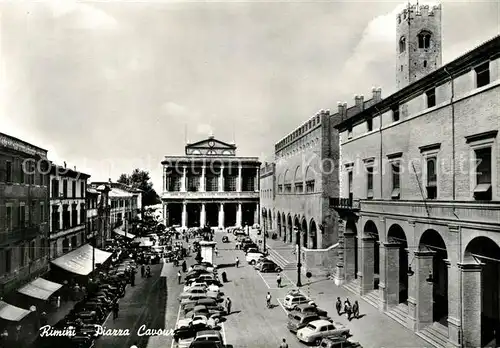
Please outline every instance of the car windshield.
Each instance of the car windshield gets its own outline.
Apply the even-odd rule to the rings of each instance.
[[[306,327],[311,330],[314,331],[318,330],[317,329],[317,327],[311,324],[308,324]]]

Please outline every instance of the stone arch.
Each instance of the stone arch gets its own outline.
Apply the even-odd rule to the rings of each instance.
[[[295,189],[293,190],[297,193],[303,193],[303,169],[300,165],[296,167],[294,175],[294,181],[293,179]]]
[[[283,182],[283,175],[281,172],[278,176],[277,180],[277,184],[278,186],[283,184],[284,180]],[[280,193],[279,192],[279,191],[276,187],[276,192]]]
[[[309,247],[312,249],[317,249],[317,226],[314,219],[311,219],[309,225],[309,233],[308,233],[310,237]]]
[[[418,48],[421,48],[426,49],[430,48],[432,34],[429,30],[425,29],[422,29],[417,36],[418,44]]]
[[[292,187],[291,189],[292,183],[292,173],[291,175],[290,170],[287,169],[284,174],[284,184],[283,182],[284,192],[287,193],[291,193],[292,191]]]
[[[432,229],[428,229],[421,235],[418,247],[419,251],[426,251],[433,252],[432,258],[427,263],[424,259],[419,266],[424,267],[428,267],[429,271],[429,275],[427,281],[432,284],[432,304],[427,312],[429,316],[429,321],[438,322],[444,326],[448,326],[447,318],[448,316],[448,266],[449,264],[447,248],[445,242],[440,233]]]
[[[306,170],[305,173],[305,177],[306,187],[304,188],[306,193],[310,193],[315,191],[315,170],[311,167],[313,166],[309,165]]]
[[[399,53],[403,53],[406,49],[406,38],[403,36],[402,36],[399,41]]]
[[[388,265],[385,271],[387,280],[386,289],[388,296],[388,305],[390,306],[402,303],[406,304],[408,299],[408,251],[407,253],[408,243],[407,238],[403,228],[398,224],[394,224],[389,227],[387,237],[387,241],[385,253],[386,260],[385,264]]]
[[[346,225],[344,237],[344,249],[346,269],[345,268],[346,282],[358,278],[359,265],[358,261],[359,257],[358,242],[358,233],[356,223],[354,218],[347,218]]]
[[[287,217],[287,226],[288,242],[292,243],[293,239],[293,229],[292,218],[290,214],[290,212]]]
[[[300,228],[302,232],[302,246],[306,248],[310,247],[309,246],[309,236],[307,222],[305,218],[306,217],[302,217],[301,223],[301,227]]]
[[[363,260],[371,259],[374,261],[364,266],[368,269],[368,274],[364,274],[364,278],[372,278],[370,279],[365,279],[366,285],[373,289],[378,289],[380,270],[380,249],[378,244],[380,239],[378,230],[376,224],[371,220],[367,220],[364,226],[363,231],[364,238],[361,244],[361,251],[363,255]],[[374,257],[367,256],[371,254]]]
[[[500,312],[500,259],[500,248],[498,244],[490,238],[483,236],[478,236],[473,239],[467,244],[464,254],[464,264],[463,269],[468,268],[475,271],[463,273],[464,277],[463,281],[470,285],[468,291],[470,303],[473,304],[472,308],[465,308],[466,312],[471,314],[464,321],[470,320],[472,321],[462,324],[468,326],[474,332],[481,333],[480,339],[476,341],[470,338],[464,333],[466,346],[484,346],[496,339],[497,347],[500,337],[500,333],[496,332],[500,322],[499,314]],[[474,305],[480,308],[473,308]],[[481,303],[481,307],[476,305]],[[477,287],[474,289],[470,287]]]

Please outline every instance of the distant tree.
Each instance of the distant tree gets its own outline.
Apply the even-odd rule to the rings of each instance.
[[[132,175],[121,174],[117,182],[120,183],[126,184],[143,191],[142,202],[143,206],[155,205],[161,202],[158,195],[154,189],[151,180],[150,176],[148,171],[142,170],[137,168],[133,170]]]
[[[117,182],[120,183],[124,184],[129,185],[130,181],[130,177],[127,174],[123,173],[122,173],[118,179]]]

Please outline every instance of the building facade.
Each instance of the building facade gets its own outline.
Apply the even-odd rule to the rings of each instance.
[[[276,217],[276,212],[274,207],[275,193],[276,183],[275,168],[275,164],[265,162],[260,169],[260,195],[261,217],[260,221],[263,229],[268,232],[274,232],[276,227],[274,224]]]
[[[345,286],[362,295],[374,305],[436,346],[479,347],[499,345],[500,281],[500,148],[498,134],[500,126],[500,38],[498,36],[410,84],[378,103],[359,112],[338,125],[341,147],[341,196],[332,200],[332,207],[340,216],[340,229],[343,233],[343,263]],[[440,47],[440,42],[432,43],[436,36],[430,36],[431,47]]]
[[[87,219],[86,224],[86,240],[90,241],[94,236],[99,236],[99,211],[98,207],[99,203],[99,192],[95,189],[89,186],[86,193],[86,209],[87,207],[86,216]]]
[[[52,164],[50,172],[50,258],[52,259],[59,257],[81,246],[86,243],[86,203],[87,181],[90,175],[62,166]]]
[[[48,188],[50,163],[47,159],[47,151],[13,137],[0,133],[0,297],[20,287],[35,277],[47,271],[48,259],[47,247],[48,243],[48,219],[49,199]]]
[[[96,243],[96,247],[101,248],[105,247],[106,241],[112,239],[111,209],[111,205],[109,195],[111,188],[109,184],[97,183],[90,183],[87,191],[88,197],[87,201],[88,201],[87,205],[89,208],[87,211],[87,230],[88,240],[93,237],[95,237]]]
[[[185,145],[185,156],[166,156],[163,162],[163,191],[162,195],[163,217],[167,226],[176,226],[184,228],[208,226],[220,228],[236,226],[249,226],[259,223],[259,171],[260,163],[257,157],[242,157],[236,156],[236,146],[218,140],[213,137],[197,142]]]

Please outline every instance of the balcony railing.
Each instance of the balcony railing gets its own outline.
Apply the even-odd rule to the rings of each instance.
[[[359,210],[360,208],[360,204],[359,200],[355,200],[350,198],[330,197],[330,206],[335,209],[348,210]]]

